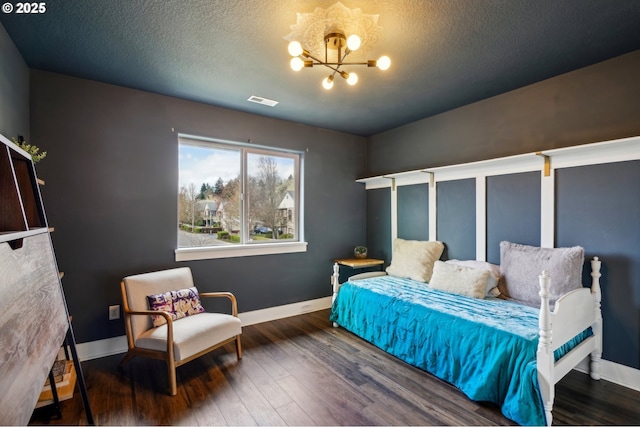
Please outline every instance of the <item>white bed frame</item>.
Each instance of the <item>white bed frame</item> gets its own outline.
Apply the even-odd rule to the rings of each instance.
[[[541,304],[539,319],[540,336],[537,354],[537,365],[539,385],[544,404],[547,426],[552,424],[552,411],[555,394],[554,386],[559,381],[570,371],[587,356],[591,356],[590,375],[594,380],[600,380],[600,362],[602,354],[602,328],[600,274],[601,263],[596,256],[591,262],[591,271],[592,283],[591,288],[580,288],[565,294],[557,300],[553,312],[549,306],[549,296],[550,278],[545,271],[539,276]],[[554,362],[554,351],[588,327],[592,327],[593,335],[582,342],[558,361]]]
[[[581,288],[567,293],[557,300],[553,311],[550,310],[549,300],[550,278],[545,270],[539,277],[541,304],[539,318],[539,343],[537,353],[537,367],[539,384],[544,406],[547,425],[552,425],[552,412],[555,394],[555,384],[590,354],[591,359],[590,374],[595,381],[600,379],[600,363],[602,352],[602,328],[600,274],[601,263],[596,256],[591,262],[591,271],[592,283],[591,288]],[[556,362],[554,358],[554,351],[589,327],[592,327],[593,335],[582,342]],[[339,266],[335,264],[332,279],[334,301],[340,288],[339,277]],[[356,280],[387,274],[382,272],[361,273],[349,279]],[[334,321],[333,326],[339,327]]]

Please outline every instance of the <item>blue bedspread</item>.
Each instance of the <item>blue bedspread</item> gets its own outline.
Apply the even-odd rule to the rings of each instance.
[[[538,341],[538,310],[518,304],[496,299],[480,300],[430,289],[425,283],[388,276],[350,282],[343,284],[332,307],[330,319],[387,352],[456,386],[472,400],[493,402],[499,405],[504,415],[522,425],[545,425],[544,409],[539,391],[536,367],[536,356]]]

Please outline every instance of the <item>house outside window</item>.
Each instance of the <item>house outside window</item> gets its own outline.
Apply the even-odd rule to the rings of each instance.
[[[302,153],[268,147],[187,136],[179,136],[178,243],[176,251],[176,261],[185,260],[307,251],[302,232]]]
[[[280,232],[284,234],[293,234],[295,229],[295,224],[293,220],[294,216],[295,208],[295,193],[292,191],[287,191],[283,198],[278,207],[279,213],[280,211],[281,225]]]

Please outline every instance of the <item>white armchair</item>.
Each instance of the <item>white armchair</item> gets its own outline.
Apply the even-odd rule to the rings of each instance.
[[[241,342],[241,323],[237,311],[237,302],[235,296],[228,292],[199,293],[200,298],[215,297],[229,298],[231,305],[231,314],[214,313],[204,312],[174,320],[169,312],[150,310],[147,296],[194,287],[191,271],[188,267],[179,268],[124,277],[121,284],[124,318],[128,347],[128,352],[120,363],[120,367],[137,355],[163,360],[167,363],[169,379],[170,395],[177,395],[176,368],[194,359],[230,342],[235,341],[237,358],[242,359]],[[154,327],[152,316],[161,316],[166,320],[163,325]]]

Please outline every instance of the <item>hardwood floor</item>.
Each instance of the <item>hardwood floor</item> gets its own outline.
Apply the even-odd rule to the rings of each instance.
[[[167,394],[168,383],[165,365],[159,361],[135,357],[120,374],[116,368],[123,355],[82,362],[95,422],[100,425],[514,425],[494,405],[472,402],[452,386],[385,353],[341,328],[332,328],[328,320],[328,310],[317,312],[243,328],[243,359],[237,363],[233,344],[224,347],[178,368],[178,396],[172,397]],[[605,381],[593,381],[586,375],[574,371],[557,384],[554,411],[554,425],[628,425],[640,423],[640,393]],[[41,408],[35,411],[30,422],[34,425],[49,424],[77,425],[86,423],[80,395],[76,392],[73,399],[61,403],[62,419],[50,419],[51,408]]]

